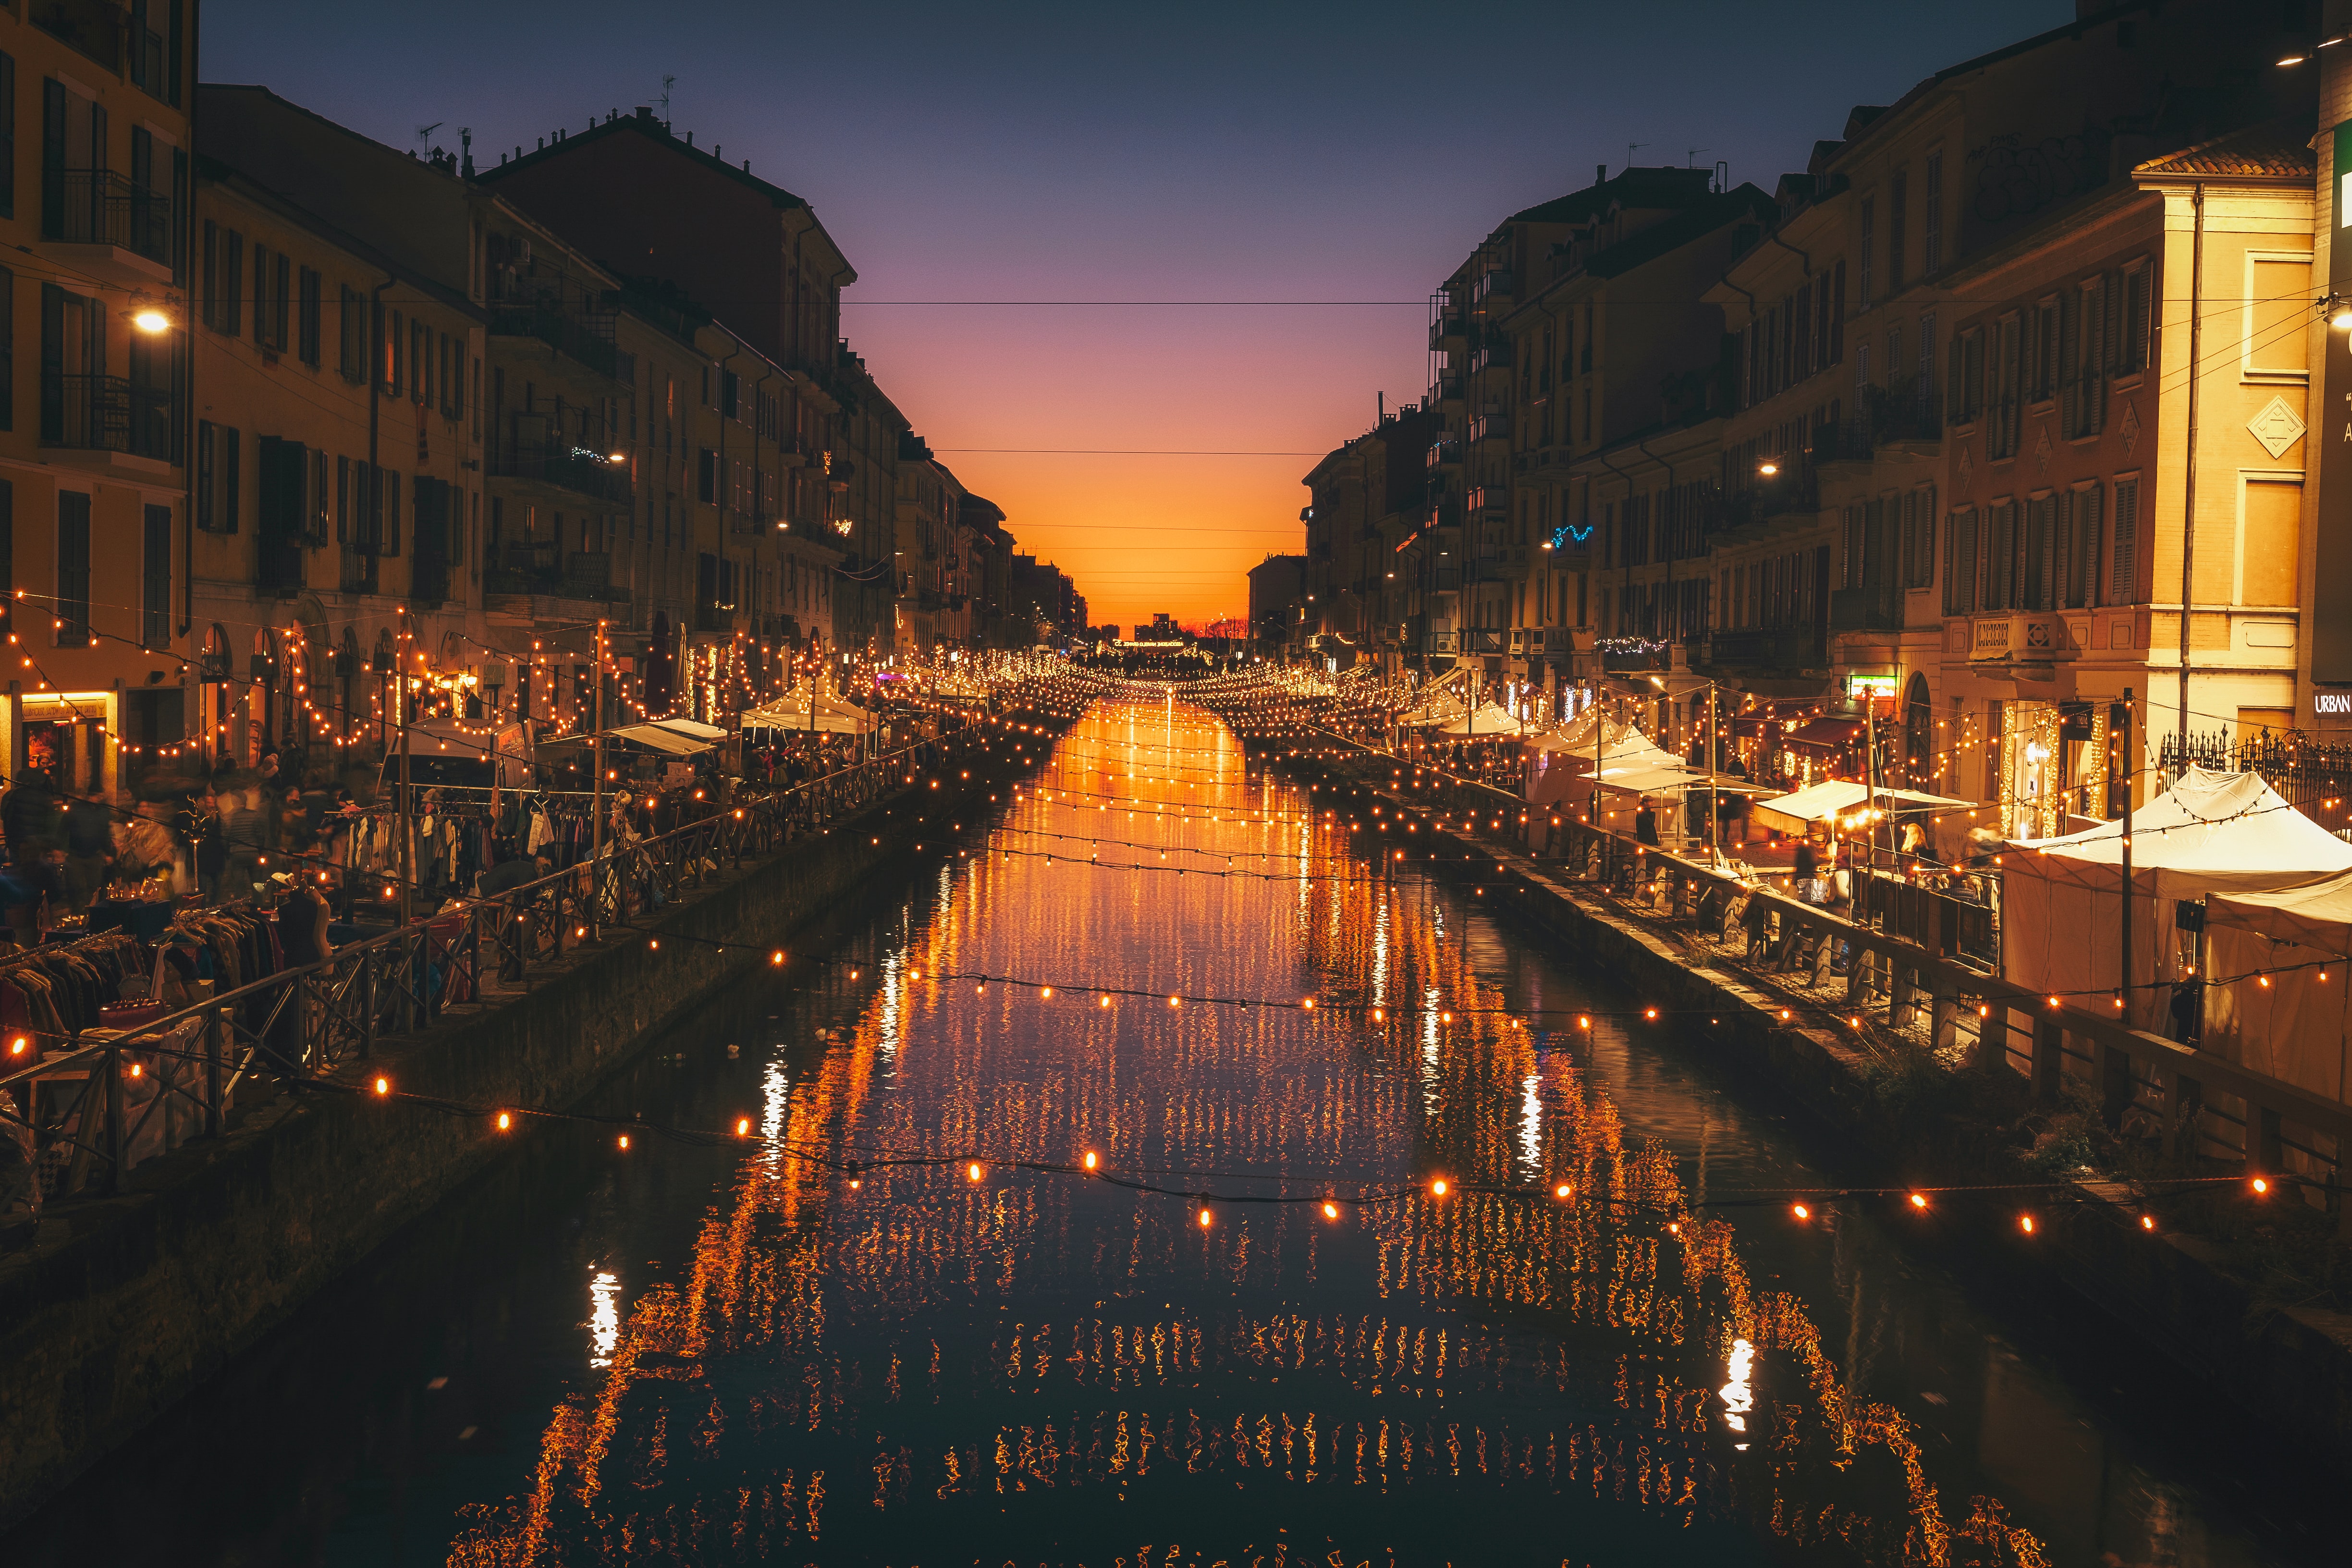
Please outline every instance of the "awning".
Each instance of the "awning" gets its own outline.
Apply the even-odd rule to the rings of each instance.
[[[1852,781],[1826,781],[1792,793],[1757,803],[1752,816],[1759,825],[1784,832],[1801,831],[1808,825],[1866,805],[1874,805],[1883,811],[1915,812],[1950,807],[1966,808],[1968,802],[1880,786],[1874,795],[1863,783]]]
[[[608,739],[626,742],[652,751],[672,755],[693,755],[713,749],[710,742],[681,734],[654,723],[645,723],[617,728],[606,732]]]
[[[1865,727],[1864,720],[1853,718],[1822,718],[1810,721],[1780,738],[1780,744],[1793,750],[1806,751],[1821,754],[1833,754],[1850,747],[1863,737]]]
[[[805,691],[799,695],[786,697],[740,715],[739,723],[744,730],[763,729],[785,731],[860,734],[872,731],[877,721],[871,712],[821,695],[813,700]]]
[[[729,732],[721,728],[688,719],[679,718],[668,718],[651,721],[652,724],[687,737],[714,742],[724,742]]]

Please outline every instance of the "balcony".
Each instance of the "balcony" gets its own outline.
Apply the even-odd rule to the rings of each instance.
[[[45,374],[41,380],[40,440],[45,447],[101,454],[168,465],[175,461],[179,425],[177,403],[167,390],[134,386],[126,376]]]
[[[41,237],[51,244],[76,247],[73,264],[99,275],[104,281],[134,286],[172,281],[173,204],[168,194],[142,189],[123,175],[104,170],[51,169],[45,173],[42,189]]]
[[[492,454],[485,466],[489,475],[550,487],[611,509],[625,509],[632,503],[633,490],[625,467],[585,448],[565,445],[515,442]]]
[[[1900,631],[1903,622],[1900,595],[1890,581],[1856,586],[1833,589],[1830,595],[1829,628],[1832,633],[1861,631]]]
[[[1495,370],[1508,370],[1513,363],[1512,346],[1507,341],[1484,344],[1472,353],[1470,373],[1474,377]]]
[[[1458,591],[1460,584],[1460,574],[1457,568],[1450,566],[1438,566],[1430,571],[1428,583],[1429,590],[1435,593],[1451,593]]]
[[[701,633],[720,634],[731,633],[735,628],[735,612],[730,606],[698,605],[695,612],[695,630]]]
[[[1458,465],[1461,460],[1460,446],[1452,438],[1448,437],[1433,443],[1426,449],[1425,467],[1432,469]]]
[[[108,0],[35,0],[31,9],[31,22],[113,73],[122,70],[122,45],[127,27],[125,8]]]
[[[1461,651],[1466,654],[1501,654],[1505,648],[1505,635],[1502,629],[1491,628],[1465,627],[1460,633]]]
[[[1507,269],[1497,268],[1481,275],[1475,285],[1473,298],[1474,307],[1483,313],[1507,309],[1514,293],[1514,278]]]
[[[491,315],[489,335],[536,339],[563,356],[605,377],[625,384],[634,382],[635,356],[620,352],[613,342],[574,319],[547,308],[501,310]]]
[[[1446,402],[1460,402],[1464,395],[1463,377],[1459,373],[1450,371],[1442,374],[1426,393],[1427,405],[1435,406]]]
[[[1510,433],[1510,419],[1507,413],[1495,412],[1482,415],[1470,421],[1467,433],[1469,441],[1474,444],[1507,440]]]
[[[1488,521],[1507,519],[1508,490],[1502,487],[1482,486],[1471,489],[1467,495],[1467,509],[1472,515],[1482,515]]]
[[[1465,336],[1466,321],[1463,312],[1457,310],[1447,310],[1431,323],[1429,333],[1429,348],[1433,351],[1444,351],[1450,342],[1458,342]]]

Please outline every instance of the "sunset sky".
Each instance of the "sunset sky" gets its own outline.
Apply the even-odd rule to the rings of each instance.
[[[428,122],[452,150],[462,124],[488,153],[658,99],[669,73],[672,123],[808,199],[857,269],[844,331],[895,401],[967,486],[1003,506],[1019,545],[1070,571],[1099,623],[1241,615],[1247,566],[1299,541],[1300,479],[1321,454],[1427,386],[1426,295],[1509,212],[1589,184],[1596,164],[1655,163],[1728,160],[1732,178],[1767,187],[1841,127],[1856,93],[1888,103],[1931,70],[2073,17],[2065,0],[1998,0],[1951,7],[1827,2],[1767,10],[1745,4],[1160,6],[719,4],[327,7],[279,0],[208,0],[199,69],[205,80],[257,82],[399,148]]]

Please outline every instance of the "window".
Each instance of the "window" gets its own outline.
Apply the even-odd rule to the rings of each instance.
[[[2067,341],[2065,365],[2062,366],[2062,426],[2068,439],[2095,437],[2104,426],[2111,321],[2116,292],[2102,276],[2085,281],[2068,303],[2077,318],[2061,332]]]
[[[1916,431],[1922,435],[1934,434],[1933,402],[1936,393],[1936,314],[1930,310],[1919,318],[1917,332],[1918,354],[1915,390],[1919,422]]]
[[[56,616],[60,624],[56,632],[56,647],[84,647],[91,643],[89,626],[90,583],[90,495],[86,492],[62,489],[58,492]]]
[[[2128,605],[2137,602],[2137,536],[2138,477],[2118,478],[2114,484],[2112,570],[2109,603]]]
[[[206,219],[202,231],[203,301],[201,318],[205,324],[227,335],[237,335],[242,331],[241,285],[245,241],[238,231],[221,227]]]
[[[311,452],[311,467],[305,508],[307,541],[313,545],[322,545],[329,541],[331,521],[329,458],[322,448]]]
[[[199,420],[196,436],[196,527],[206,531],[232,534],[238,531],[240,438],[238,430]]]
[[[1905,252],[1907,213],[1907,170],[1896,170],[1891,177],[1888,189],[1887,287],[1890,296],[1902,289],[1905,276]]]
[[[1901,500],[1900,526],[1901,584],[1908,589],[1932,585],[1934,570],[1936,491],[1931,486],[1908,492]]]
[[[2252,380],[2306,380],[2308,372],[2307,343],[2312,292],[2310,258],[2301,255],[2287,257],[2257,252],[2248,258],[2249,301],[2242,317],[2246,338],[2243,354],[2243,374]]]
[[[433,335],[431,330],[422,321],[410,322],[407,342],[407,383],[412,402],[422,405],[430,401],[432,389],[433,365],[432,348]]]
[[[143,526],[141,619],[142,646],[156,649],[167,649],[170,642],[170,601],[172,576],[172,511],[168,505],[148,505],[143,508]]]
[[[16,146],[15,127],[16,115],[15,63],[12,57],[0,52],[0,217],[16,217]]]
[[[2019,608],[2039,611],[2053,608],[2053,557],[2056,541],[2054,496],[2047,495],[2027,500],[2023,507]]]
[[[717,453],[709,447],[698,448],[698,500],[703,502],[715,504],[719,500],[719,465]]]
[[[161,100],[177,106],[181,101],[179,63],[184,0],[131,0],[128,41],[130,76],[133,83]]]
[[[2015,607],[2018,549],[2017,506],[2013,500],[1996,500],[1987,510],[1986,536],[1983,542],[1984,569],[1982,607],[1987,610],[2002,610]]]
[[[339,296],[339,370],[345,379],[355,384],[365,381],[368,353],[367,303],[363,296],[348,286],[341,286]]]
[[[378,470],[377,518],[379,530],[376,554],[396,558],[401,552],[401,479],[399,473],[390,470]]]
[[[402,386],[401,374],[404,347],[403,334],[404,319],[400,311],[378,308],[378,335],[380,362],[377,372],[382,388],[385,393],[397,395]]]
[[[2102,489],[2095,484],[2075,489],[2061,499],[2061,603],[2067,608],[2086,608],[2097,603],[2102,503]]]
[[[2059,299],[2054,296],[2038,302],[2033,308],[2029,347],[2029,401],[2039,404],[2054,398],[2062,348],[2059,333]]]
[[[284,353],[289,346],[289,259],[283,254],[257,244],[254,247],[254,337],[257,344],[275,353]]]
[[[1940,270],[1942,265],[1941,222],[1942,196],[1942,157],[1940,153],[1930,153],[1926,160],[1923,184],[1923,237],[1922,259],[1924,275],[1932,275]]]
[[[1997,323],[1994,370],[1997,388],[1991,392],[1993,416],[1988,434],[1988,458],[2011,458],[2019,451],[2022,395],[2023,321],[2014,314]]]
[[[1973,424],[1981,413],[1983,339],[1981,329],[1973,328],[1957,334],[1948,365],[1948,398],[1950,422],[1958,426]]]
[[[321,363],[322,277],[318,271],[306,267],[299,269],[298,287],[299,296],[299,356],[301,362],[314,368]]]
[[[1872,307],[1874,292],[1874,221],[1875,197],[1864,197],[1859,206],[1859,259],[1857,283],[1857,307],[1865,311]]]
[[[2153,266],[2142,261],[2126,269],[2124,279],[2124,315],[2119,371],[2126,375],[2143,371],[2147,366],[2152,328],[2151,318]]]

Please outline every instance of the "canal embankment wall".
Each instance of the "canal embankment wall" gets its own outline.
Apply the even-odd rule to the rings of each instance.
[[[1661,1012],[1707,1020],[1691,1031],[1707,1058],[1811,1121],[1860,1159],[1924,1185],[2050,1181],[2022,1162],[2022,1151],[1970,1126],[1922,1124],[1916,1115],[1895,1115],[1874,1089],[1867,1058],[1832,1023],[1781,1015],[1793,1003],[1717,965],[1520,850],[1435,827],[1420,802],[1318,765],[1307,769],[1339,790],[1365,790],[1389,812],[1410,815],[1435,857],[1423,868],[1486,889],[1483,902],[1499,916],[1544,935],[1549,952],[1608,977]],[[2052,1274],[2116,1324],[2249,1415],[2302,1462],[2326,1471],[2352,1474],[2352,1315],[2313,1306],[2265,1304],[2250,1283],[2226,1268],[2215,1245],[2193,1234],[2142,1230],[2133,1194],[2114,1183],[2074,1182],[2069,1203],[2046,1205],[2032,1237],[1986,1225],[1981,1241],[2014,1249]],[[1967,1224],[1969,1205],[1953,1205],[1938,1223]]]
[[[243,1111],[222,1137],[196,1142],[130,1173],[119,1196],[71,1205],[45,1220],[35,1248],[0,1262],[0,1526],[16,1521],[212,1376],[320,1289],[496,1160],[528,1146],[528,1118],[515,1131],[367,1095],[301,1092]],[[383,1074],[403,1090],[480,1106],[573,1106],[680,1018],[891,877],[914,852],[909,823],[980,806],[1018,767],[972,764],[968,777],[908,786],[759,862],[719,873],[622,934],[574,947],[560,961],[532,967],[530,993],[451,1007],[430,1030],[380,1039],[373,1055],[335,1075],[351,1084]]]

